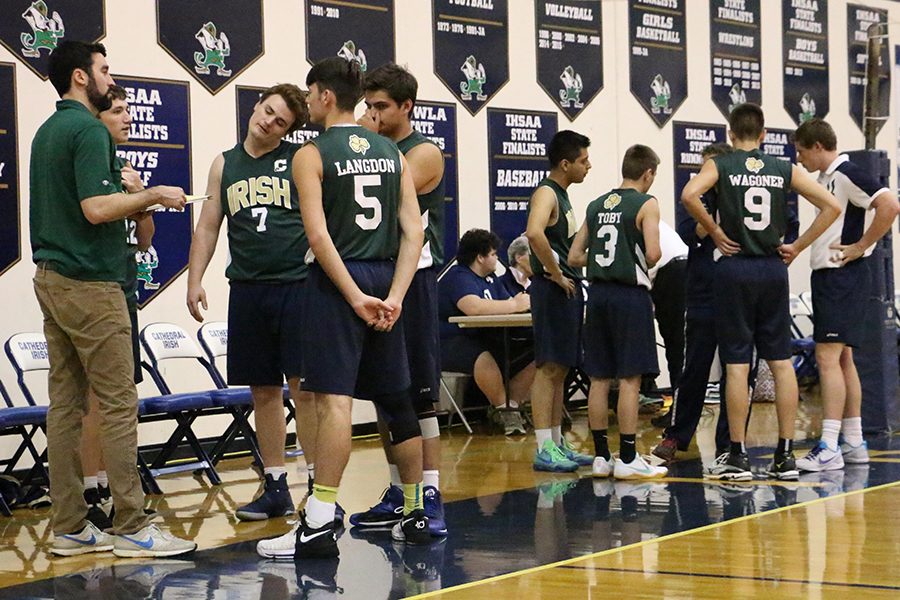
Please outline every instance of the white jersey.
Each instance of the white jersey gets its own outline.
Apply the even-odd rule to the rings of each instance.
[[[656,273],[664,266],[677,259],[686,259],[689,253],[689,248],[684,242],[674,229],[665,222],[660,219],[659,227],[661,258],[648,272],[651,282],[655,280]]]
[[[880,185],[874,177],[849,161],[847,154],[840,154],[818,178],[818,182],[832,193],[840,205],[841,213],[838,219],[820,236],[811,245],[810,265],[812,270],[840,267],[839,251],[829,248],[835,244],[848,245],[859,241],[874,218],[874,213],[870,209],[875,197],[889,190]],[[871,256],[874,246],[865,250],[864,256]]]

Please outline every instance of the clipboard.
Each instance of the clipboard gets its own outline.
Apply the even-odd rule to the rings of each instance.
[[[208,195],[186,195],[186,199],[185,206],[195,203],[201,202],[206,200],[211,197]],[[160,204],[155,204],[146,208],[146,211],[160,211],[167,210],[167,207]]]

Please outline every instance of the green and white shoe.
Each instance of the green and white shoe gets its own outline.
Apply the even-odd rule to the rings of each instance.
[[[562,436],[559,448],[565,457],[569,460],[581,466],[588,466],[592,465],[594,459],[594,455],[588,455],[577,452],[564,435]]]
[[[579,465],[566,457],[557,445],[552,439],[548,439],[544,443],[540,451],[536,453],[533,464],[533,468],[537,471],[560,472],[574,472],[578,470]]]

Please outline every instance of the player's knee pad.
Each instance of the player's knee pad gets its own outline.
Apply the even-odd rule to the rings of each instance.
[[[381,396],[376,401],[378,410],[388,425],[392,445],[396,445],[413,438],[421,436],[421,432],[418,419],[411,403],[409,396],[406,392]]]
[[[436,438],[440,436],[439,426],[437,417],[433,410],[427,417],[420,413],[418,420],[421,432],[422,438],[426,440]]]

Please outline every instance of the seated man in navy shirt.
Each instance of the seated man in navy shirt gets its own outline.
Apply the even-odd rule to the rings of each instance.
[[[497,265],[497,250],[501,241],[494,233],[485,230],[473,229],[464,234],[460,240],[457,252],[457,263],[442,276],[439,282],[439,315],[441,323],[441,358],[443,371],[458,372],[472,375],[478,387],[494,408],[503,407],[507,404],[506,390],[500,365],[507,358],[503,356],[502,331],[495,328],[462,328],[448,322],[449,317],[464,315],[498,315],[529,311],[531,298],[523,292],[512,297],[494,273]],[[534,376],[533,351],[530,340],[519,342],[514,339],[510,347],[510,407],[519,407],[527,398]],[[520,412],[504,411],[498,414],[507,436],[517,432],[526,433]]]

